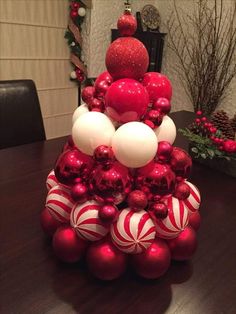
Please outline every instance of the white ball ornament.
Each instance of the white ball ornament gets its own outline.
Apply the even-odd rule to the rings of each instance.
[[[78,9],[78,15],[82,17],[84,17],[86,15],[86,11],[85,8],[81,7]]]
[[[158,139],[158,142],[163,141],[167,141],[171,144],[173,144],[175,140],[176,136],[176,127],[173,121],[168,115],[164,116],[163,120],[160,126],[155,129],[154,130],[155,133]]]
[[[156,154],[158,144],[156,136],[154,132],[150,127],[143,123],[139,122],[128,122],[117,129],[112,139],[112,148],[114,152],[116,159],[122,164],[128,167],[135,168],[141,167],[147,164],[153,159]]]
[[[76,79],[77,77],[76,72],[74,71],[72,71],[70,75],[71,79]]]
[[[92,156],[94,151],[97,147],[101,145],[105,145],[110,146],[111,144],[112,138],[115,132],[115,128],[110,120],[105,114],[98,112],[92,112],[92,111],[83,114],[76,120],[72,128],[72,137],[75,144],[78,148],[80,150],[84,153]]]
[[[144,251],[153,243],[156,233],[155,226],[152,220],[149,215],[146,211],[142,210],[138,212],[132,211],[129,207],[121,211],[119,215],[118,220],[112,225],[111,229],[111,233],[112,239],[115,245],[122,251],[127,253],[134,254],[140,253]]]
[[[82,104],[78,107],[75,110],[72,117],[72,126],[78,118],[83,114],[89,112],[89,110],[87,104],[84,103]]]

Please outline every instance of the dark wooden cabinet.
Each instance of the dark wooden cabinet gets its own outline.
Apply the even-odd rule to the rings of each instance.
[[[140,40],[145,46],[148,52],[149,56],[149,65],[148,72],[161,72],[162,59],[163,53],[165,33],[156,32],[148,31],[144,31],[138,30],[134,35],[134,37]],[[120,35],[118,30],[116,29],[112,29],[112,41],[116,40]]]

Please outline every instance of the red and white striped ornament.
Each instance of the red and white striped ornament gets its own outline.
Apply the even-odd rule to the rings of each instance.
[[[111,229],[111,233],[112,239],[115,245],[122,251],[127,253],[134,254],[140,253],[146,250],[153,242],[155,238],[156,233],[155,226],[152,220],[149,215],[146,211],[142,210],[138,212],[134,211],[129,208],[126,208],[121,211],[119,215],[118,220],[112,225]]]
[[[164,200],[168,208],[168,215],[166,218],[162,219],[157,219],[156,226],[157,234],[160,238],[169,239],[177,237],[180,232],[184,230],[188,223],[188,215],[189,217],[188,210],[183,201],[171,196]]]
[[[47,177],[46,182],[46,186],[48,191],[55,186],[58,185],[58,180],[56,178],[54,170],[51,170]]]
[[[191,212],[195,212],[199,209],[201,201],[201,198],[200,193],[197,187],[188,181],[185,181],[185,182],[190,188],[190,193],[189,197],[185,200],[184,201],[185,205],[188,209]]]
[[[70,219],[70,215],[72,208],[75,204],[70,194],[70,190],[62,186],[58,185],[57,185],[50,189],[46,199],[46,203],[45,207],[47,207],[52,216],[59,221],[64,222],[68,222]]]
[[[70,219],[71,225],[76,231],[79,237],[86,239],[90,241],[95,241],[99,240],[105,236],[109,232],[109,227],[103,224],[99,217],[99,210],[101,207],[101,205],[95,201],[88,201],[82,204],[76,204],[72,210]]]

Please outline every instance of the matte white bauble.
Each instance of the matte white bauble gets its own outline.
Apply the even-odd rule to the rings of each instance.
[[[77,77],[76,72],[74,71],[72,71],[70,75],[71,79],[76,79]]]
[[[82,17],[84,17],[86,15],[86,11],[85,8],[81,7],[78,9],[78,15]]]
[[[154,131],[157,137],[158,141],[158,142],[163,141],[167,141],[171,144],[173,144],[175,140],[176,136],[176,127],[173,121],[169,116],[165,115],[161,124],[159,127],[154,129]]]
[[[112,148],[114,152],[116,159],[122,164],[128,167],[135,168],[141,167],[145,165],[151,161],[155,157],[157,150],[158,143],[156,136],[154,132],[150,127],[143,123],[139,122],[129,122],[119,127],[115,133],[112,139]]]
[[[82,104],[77,108],[75,110],[72,117],[72,126],[78,118],[83,114],[89,112],[89,110],[87,104],[84,103]]]
[[[89,155],[93,155],[94,150],[101,145],[105,145],[110,146],[112,138],[115,132],[115,128],[111,121],[105,114],[98,112],[92,112],[92,111],[83,114],[76,120],[72,128],[72,137],[75,144],[78,148],[80,150],[84,153]]]

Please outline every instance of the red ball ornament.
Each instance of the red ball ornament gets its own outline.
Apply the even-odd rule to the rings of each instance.
[[[176,187],[173,195],[175,196],[173,197],[179,198],[177,199],[183,200],[188,198],[190,194],[190,189],[189,185],[184,182],[179,182]]]
[[[190,226],[197,232],[199,230],[201,222],[201,217],[199,211],[197,211],[195,212],[190,214],[189,217],[189,226]]]
[[[75,10],[78,10],[80,6],[78,2],[72,2],[71,4],[71,8]]]
[[[87,254],[87,261],[88,267],[91,273],[96,277],[103,280],[113,280],[121,276],[125,272],[127,265],[127,259],[126,255],[115,247],[111,242],[112,241],[101,241],[92,243],[88,249]]]
[[[53,248],[55,253],[58,258],[65,262],[71,263],[79,261],[80,259],[83,255],[87,246],[87,243],[83,240],[77,236],[76,232],[70,227],[64,226],[66,227],[62,227],[57,230],[53,237]]]
[[[111,76],[116,80],[122,78],[132,78],[138,80],[143,77],[144,74],[147,70],[149,62],[149,56],[147,51],[144,45],[138,40],[132,37],[123,37],[115,40],[109,47],[106,54],[106,61],[105,59],[107,69]]]
[[[150,206],[149,211],[149,212],[153,213],[156,218],[159,219],[163,219],[167,217],[168,215],[168,209],[167,205],[161,202],[159,203],[155,203]]]
[[[78,11],[73,9],[72,11],[71,9],[70,15],[72,19],[76,18],[78,15]]]
[[[170,82],[168,78],[164,75],[160,73],[156,72],[146,72],[144,76],[142,82],[142,83],[148,91],[150,99],[150,102],[153,103],[158,99],[163,97],[169,100],[170,102],[172,95],[172,87]]]
[[[142,253],[133,255],[131,257],[131,261],[134,268],[138,275],[145,278],[150,279],[156,279],[162,276],[168,269],[170,265],[171,257],[170,251],[165,241],[157,238],[151,245],[149,248]]]
[[[137,21],[135,17],[131,14],[129,13],[125,13],[118,19],[117,26],[117,27],[121,36],[131,36],[136,32],[137,26]]]
[[[116,220],[118,214],[118,210],[116,206],[112,205],[104,205],[104,206],[100,208],[99,213],[99,217],[101,221],[105,224],[110,224]]]
[[[101,112],[102,112],[104,108],[103,107],[103,103],[100,99],[94,98],[93,98],[88,101],[89,109],[93,111],[94,110],[96,109],[97,110]]]
[[[86,103],[88,104],[91,99],[94,98],[95,92],[95,88],[92,86],[88,86],[84,88],[83,87],[82,94],[82,100]]]
[[[139,211],[143,209],[147,206],[148,202],[147,196],[146,195],[143,191],[139,190],[133,190],[129,195],[127,200],[128,204],[128,205],[131,209],[135,211]]]
[[[74,201],[79,203],[83,203],[87,201],[88,197],[88,189],[86,185],[81,183],[77,183],[73,185],[71,189],[71,195]]]
[[[110,86],[112,84],[113,80],[113,79],[109,73],[108,71],[105,71],[101,73],[96,79],[94,85],[95,89],[96,89],[100,82],[104,82],[108,85]]]
[[[170,159],[172,151],[173,151],[173,146],[167,141],[160,141],[158,144],[157,155],[158,161],[165,162],[166,162]]]
[[[95,86],[96,96],[99,98],[104,98],[104,97],[106,94],[110,85],[104,80],[105,81],[99,81]]]
[[[71,135],[69,135],[67,139],[67,141],[65,145],[64,146],[62,151],[64,152],[68,150],[76,149],[74,142]]]
[[[65,185],[72,185],[81,181],[87,179],[93,167],[94,163],[93,159],[89,156],[81,152],[76,149],[72,150],[70,150],[65,152],[60,155],[57,161],[54,169],[57,180],[61,183]]]
[[[47,208],[44,208],[40,215],[40,220],[41,226],[43,230],[45,233],[46,234],[51,237],[56,231],[59,226],[61,226],[62,223],[54,218],[50,213]]]
[[[147,119],[151,121],[152,121],[155,126],[156,127],[161,125],[163,119],[163,115],[160,111],[156,110],[155,110],[151,109],[153,110],[148,111],[146,115],[145,114],[145,119]]]
[[[175,173],[177,177],[186,178],[189,176],[191,169],[192,165],[192,161],[191,158],[188,153],[184,150],[180,148],[176,147],[174,147],[171,155],[170,164],[172,169]]]
[[[138,82],[132,79],[121,79],[113,83],[108,90],[105,97],[105,106],[107,114],[113,119],[119,122],[123,123],[140,120],[146,111],[148,106],[149,101],[149,97],[147,92],[143,86]]]
[[[101,164],[106,166],[107,165],[111,165],[112,161],[113,163],[115,159],[113,151],[111,147],[105,145],[101,145],[97,147],[94,152],[94,160],[95,158],[96,162],[101,163]]]
[[[186,227],[176,238],[169,240],[168,241],[168,245],[170,249],[172,259],[180,261],[191,259],[195,252],[197,248],[197,241],[196,232],[190,227]]]
[[[152,194],[155,195],[165,195],[170,194],[174,190],[175,182],[175,174],[167,164],[162,164],[155,162],[152,161],[147,165],[137,170],[136,186],[141,189],[143,188],[141,187],[147,187]]]
[[[223,142],[223,150],[226,152],[231,153],[235,153],[236,151],[236,141],[232,140],[227,140]]]
[[[162,97],[160,98],[159,98],[155,101],[153,105],[153,109],[159,110],[160,112],[164,114],[168,114],[169,113],[171,109],[171,105],[169,99]]]
[[[115,162],[109,169],[105,168],[101,165],[98,165],[94,170],[91,175],[90,184],[91,193],[95,195],[96,200],[100,202],[113,202],[114,204],[118,204],[122,202],[130,191],[131,185],[131,179],[127,168],[119,163],[120,162]]]

